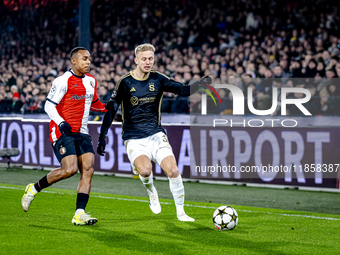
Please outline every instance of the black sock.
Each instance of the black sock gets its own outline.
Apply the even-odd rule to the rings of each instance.
[[[47,175],[42,178],[34,185],[36,190],[39,192],[43,189],[49,187],[51,184],[48,183],[47,179]]]
[[[82,193],[78,193],[77,196],[76,209],[81,209],[85,210],[85,208],[88,202],[89,198],[89,194]]]

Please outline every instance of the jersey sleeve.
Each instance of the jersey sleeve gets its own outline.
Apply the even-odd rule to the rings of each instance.
[[[99,101],[99,99],[96,100],[92,102],[90,110],[92,111],[101,112],[105,112],[107,111],[105,107],[105,104]]]
[[[171,92],[175,94],[178,94],[181,90],[183,86],[183,84],[174,80],[170,79],[169,77],[164,74],[157,72],[158,77],[162,85],[163,91],[167,92]]]
[[[67,80],[62,77],[57,77],[52,83],[50,91],[47,97],[47,100],[55,104],[56,105],[58,105],[66,93],[68,87]]]
[[[121,103],[123,99],[124,90],[124,86],[125,82],[123,78],[120,82],[119,80],[115,88],[115,89],[117,93],[117,94],[114,98],[115,101],[118,105],[118,107]],[[112,99],[112,96],[111,97]]]
[[[109,110],[105,113],[101,127],[100,133],[100,137],[105,138],[107,134],[108,130],[111,125],[120,104],[121,104],[124,87],[123,85],[121,84],[125,82],[121,78],[117,83],[117,84],[111,96],[110,100],[107,104],[107,109]]]
[[[56,108],[56,105],[53,103],[49,101],[46,101],[44,108],[46,113],[47,113],[51,120],[52,120],[58,125],[65,120],[59,115],[59,114]]]

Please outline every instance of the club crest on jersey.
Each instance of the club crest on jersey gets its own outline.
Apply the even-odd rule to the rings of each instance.
[[[139,101],[137,97],[136,96],[132,96],[134,97],[131,97],[130,101],[132,105],[138,105],[138,101]]]
[[[61,155],[64,155],[66,152],[66,148],[65,147],[61,147],[59,151]]]
[[[90,80],[90,84],[94,89],[95,85],[92,81],[91,82]]]

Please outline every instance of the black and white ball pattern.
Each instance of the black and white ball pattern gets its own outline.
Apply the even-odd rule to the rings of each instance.
[[[238,215],[235,209],[229,206],[219,206],[221,207],[217,208],[213,214],[213,222],[216,228],[220,230],[231,230],[235,228],[238,222]]]

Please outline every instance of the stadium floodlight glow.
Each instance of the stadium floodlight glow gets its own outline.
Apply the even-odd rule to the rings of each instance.
[[[313,115],[301,104],[308,102],[311,98],[311,94],[309,90],[302,88],[290,88],[281,88],[281,115],[285,116],[287,104],[295,104],[301,111],[304,115],[309,116]],[[232,93],[233,101],[233,115],[245,115],[244,106],[244,95],[242,90],[235,85],[223,84],[217,84],[214,88],[222,88],[230,90],[230,93]],[[252,88],[248,87],[247,92],[247,101],[248,107],[251,113],[262,116],[266,115],[270,115],[274,113],[277,107],[278,103],[278,91],[277,87],[273,87],[272,96],[272,105],[270,109],[266,110],[258,110],[254,108],[253,103],[253,93]],[[207,112],[207,98],[206,94],[202,94],[201,101],[201,114],[206,116]],[[285,97],[290,93],[302,93],[306,95],[304,98],[297,98],[289,99]],[[209,95],[212,97],[211,92]]]

